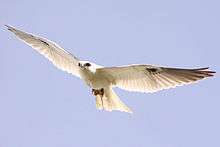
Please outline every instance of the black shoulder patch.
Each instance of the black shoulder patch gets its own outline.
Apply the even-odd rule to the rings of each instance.
[[[146,68],[146,69],[149,73],[154,74],[160,73],[159,69],[157,68]]]
[[[40,40],[42,43],[48,46],[50,46],[46,41]]]
[[[158,70],[155,68],[147,68],[148,71],[152,72],[156,72]]]

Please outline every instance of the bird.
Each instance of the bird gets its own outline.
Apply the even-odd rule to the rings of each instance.
[[[91,88],[91,93],[95,96],[96,104],[96,108],[102,110],[111,111],[115,110],[129,113],[133,113],[130,107],[123,103],[114,91],[113,88],[117,87],[118,88],[129,91],[134,92],[153,93],[165,89],[173,88],[179,86],[190,84],[206,78],[214,76],[215,71],[209,70],[209,67],[201,68],[178,68],[159,66],[147,64],[134,64],[122,66],[108,67],[104,67],[88,61],[81,60],[54,42],[42,37],[25,32],[9,25],[5,25],[8,30],[15,34],[16,37],[31,47],[39,53],[44,56],[50,61],[58,68],[79,78],[83,80],[85,84]]]

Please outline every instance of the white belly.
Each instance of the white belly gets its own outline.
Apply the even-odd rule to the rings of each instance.
[[[104,77],[100,75],[98,75],[94,73],[89,71],[84,70],[80,72],[81,77],[85,82],[88,86],[94,89],[100,89],[105,87],[109,87],[110,86],[110,82]]]

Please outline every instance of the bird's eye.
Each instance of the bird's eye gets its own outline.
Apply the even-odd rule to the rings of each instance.
[[[81,66],[80,62],[79,64],[78,62],[78,66]]]
[[[88,66],[88,67],[92,65],[89,63],[85,63],[84,66]]]

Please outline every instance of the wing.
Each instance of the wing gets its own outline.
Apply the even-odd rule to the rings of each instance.
[[[58,45],[55,43],[49,40],[21,31],[10,26],[6,25],[7,29],[15,34],[17,37],[28,45],[35,49],[38,52],[44,56],[49,60],[57,67],[60,69],[72,74],[80,78],[78,65],[79,60],[74,56],[70,53],[66,51]]]
[[[204,78],[212,76],[215,72],[207,70],[209,68],[190,69],[168,68],[164,67],[160,67],[149,65],[129,65],[131,66],[102,68],[97,69],[97,73],[102,75],[103,76],[104,76],[110,81],[112,85],[128,91],[147,92],[155,92],[163,89],[167,89],[182,85],[193,83]]]

